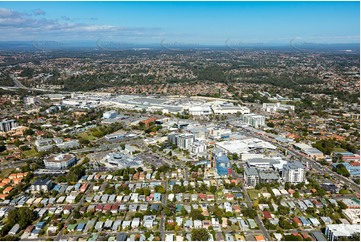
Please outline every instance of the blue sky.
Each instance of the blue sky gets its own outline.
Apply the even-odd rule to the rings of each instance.
[[[100,39],[131,43],[158,43],[162,40],[166,43],[193,44],[212,44],[237,43],[250,44],[254,43],[273,44],[287,44],[293,39],[304,41],[322,43],[359,43],[360,29],[360,9],[359,2],[0,2],[0,40],[59,40],[63,41],[84,40],[96,41]]]

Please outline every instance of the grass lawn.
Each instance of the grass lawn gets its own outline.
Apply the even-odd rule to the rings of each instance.
[[[8,168],[10,169],[6,169],[0,170],[0,178],[7,178],[12,172],[13,171],[16,169],[12,168]]]
[[[333,152],[345,152],[347,151],[342,148],[338,147],[337,147],[333,149]]]
[[[247,190],[249,196],[251,200],[254,200],[258,198],[258,194],[260,193],[267,192],[267,189],[265,188],[260,189],[262,190],[251,189]]]
[[[231,229],[236,231],[237,230],[239,229],[239,226],[233,224],[232,226],[231,224]]]
[[[84,139],[91,141],[96,139],[97,138],[91,135],[87,132],[85,132],[83,133],[78,134],[78,136]]]
[[[258,195],[260,191],[258,190],[257,190],[251,189],[253,190],[249,190],[247,191],[249,196],[251,200],[253,200],[259,197],[258,196]]]
[[[106,222],[107,218],[103,217],[98,220],[100,222]]]
[[[33,157],[37,157],[39,154],[34,148],[33,149],[25,151],[23,151],[23,154],[27,157],[31,158]]]

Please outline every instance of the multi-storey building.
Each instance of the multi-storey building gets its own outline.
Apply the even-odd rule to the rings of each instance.
[[[205,143],[203,142],[195,142],[191,144],[189,148],[190,153],[194,154],[198,154],[203,152],[206,151],[207,147]]]
[[[16,120],[5,120],[0,122],[0,131],[7,132],[14,128],[16,128],[18,126]]]
[[[180,134],[177,139],[177,146],[182,149],[189,149],[190,145],[194,143],[195,138],[193,134]]]
[[[195,139],[195,138],[194,134],[186,133],[188,134],[182,134],[172,133],[168,135],[168,141],[172,143],[177,145],[179,148],[184,149],[189,149],[192,144],[194,143]]]
[[[326,226],[325,233],[326,236],[329,241],[337,241],[343,239],[343,240],[347,240],[353,236],[357,235],[355,234],[360,234],[360,225],[358,224],[352,224],[354,225],[346,224],[331,224]]]
[[[112,119],[117,117],[117,112],[113,110],[103,113],[103,118],[106,119]]]
[[[251,114],[244,114],[242,117],[242,121],[247,124],[255,128],[259,128],[260,127],[265,126],[265,116],[253,114],[254,113],[249,113]]]
[[[283,166],[282,173],[282,177],[285,182],[296,183],[300,183],[304,181],[305,179],[305,166],[300,162],[299,162],[295,161],[297,162],[288,163],[284,165]]]
[[[44,163],[46,168],[49,169],[63,170],[66,169],[76,163],[76,158],[74,155],[70,154],[60,154],[58,155],[52,155],[44,159]]]
[[[244,177],[245,183],[247,186],[254,187],[258,184],[259,184],[259,175],[257,169],[252,167],[245,167],[244,170]]]
[[[289,105],[278,103],[263,103],[263,109],[265,112],[274,113],[280,111],[293,111],[295,110],[295,106],[293,105]]]

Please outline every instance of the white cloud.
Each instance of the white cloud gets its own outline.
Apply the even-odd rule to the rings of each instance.
[[[36,15],[45,15],[46,13],[46,12],[40,9],[35,9],[34,11],[33,9],[33,14]]]
[[[153,37],[162,35],[159,28],[131,28],[119,26],[90,24],[77,22],[65,16],[59,19],[37,18],[41,15],[45,14],[44,10],[38,9],[33,11],[33,13],[36,17],[23,13],[4,8],[0,8],[0,40],[31,40],[35,38],[39,39],[76,40],[80,38],[85,39],[91,39],[106,38],[110,36],[134,37],[135,36]]]

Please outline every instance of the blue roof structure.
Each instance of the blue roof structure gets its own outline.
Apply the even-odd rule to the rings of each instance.
[[[55,185],[53,189],[51,189],[59,192],[61,188],[61,185]]]
[[[216,165],[217,171],[219,176],[224,176],[228,175],[228,168],[231,168],[231,164],[230,161],[226,155],[222,153],[221,153],[216,156]]]
[[[45,228],[43,227],[47,224],[46,223],[45,221],[40,221],[42,222],[38,222],[36,225],[36,229],[40,229]]]
[[[156,201],[160,201],[161,199],[161,194],[159,193],[154,193],[154,200]]]
[[[150,211],[156,210],[157,212],[159,207],[158,205],[159,204],[153,204],[150,209]]]
[[[307,219],[304,217],[303,216],[299,217],[299,218],[304,226],[306,225],[310,226],[311,224],[311,222]]]
[[[76,230],[81,232],[85,227],[86,225],[86,223],[79,223],[76,228]]]

